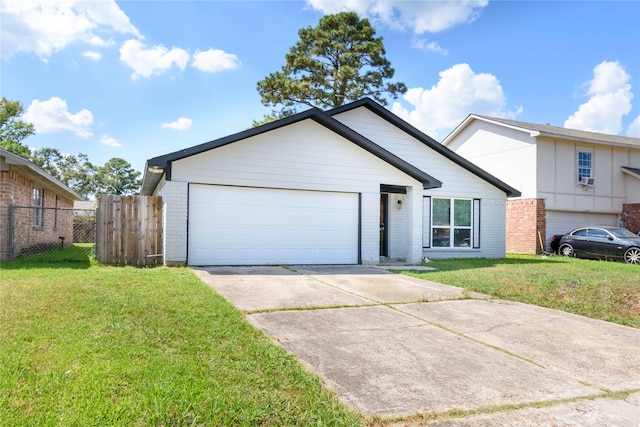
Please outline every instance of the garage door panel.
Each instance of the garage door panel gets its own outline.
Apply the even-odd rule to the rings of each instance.
[[[614,214],[604,214],[590,213],[570,212],[548,211],[546,215],[546,225],[547,243],[549,243],[553,235],[564,234],[576,228],[587,226],[618,226],[618,215]]]
[[[353,193],[342,193],[231,187],[191,184],[189,198],[189,236],[188,261],[190,265],[232,265],[253,264],[358,263],[358,195]]]

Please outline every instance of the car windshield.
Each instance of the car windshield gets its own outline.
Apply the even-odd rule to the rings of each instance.
[[[640,236],[637,235],[633,233],[628,230],[619,228],[612,228],[606,230],[608,231],[614,235],[619,238],[640,238]]]

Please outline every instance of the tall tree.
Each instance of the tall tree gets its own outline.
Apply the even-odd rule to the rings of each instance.
[[[96,183],[96,194],[115,194],[119,195],[136,194],[141,186],[140,172],[134,170],[129,162],[121,158],[112,158],[103,165],[97,168]]]
[[[300,105],[315,106],[323,109],[334,108],[366,96],[371,97],[386,106],[385,94],[394,98],[408,90],[402,82],[389,83],[395,72],[386,58],[382,37],[376,37],[375,30],[366,19],[360,19],[355,12],[342,12],[337,14],[324,16],[315,28],[309,27],[299,30],[299,41],[293,46],[285,57],[287,63],[278,71],[270,74],[256,85],[264,106],[281,107],[280,111],[273,110],[271,115],[265,117],[266,121],[283,117],[294,113]]]
[[[63,168],[62,177],[62,181],[71,188],[84,197],[87,198],[92,194],[96,193],[95,185],[97,177],[97,167],[90,162],[86,154],[80,153],[76,156],[70,155],[64,157],[62,164]]]
[[[86,154],[80,153],[76,156],[68,154],[62,154],[58,149],[45,147],[34,151],[31,155],[30,160],[35,164],[43,169],[75,191],[86,198],[95,192],[95,185],[97,169],[88,159]]]
[[[24,110],[19,101],[10,101],[3,96],[0,102],[0,146],[9,151],[26,158],[29,158],[30,154],[29,148],[21,141],[36,132],[33,124],[20,120],[20,118]]]

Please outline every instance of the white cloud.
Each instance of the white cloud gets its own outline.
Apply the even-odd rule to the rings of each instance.
[[[414,48],[427,51],[430,51],[444,55],[448,55],[448,51],[440,46],[437,42],[431,41],[433,42],[428,42],[428,40],[423,38],[414,38],[411,43],[411,47]]]
[[[374,22],[378,22],[397,29],[409,29],[418,34],[426,32],[439,32],[460,24],[471,22],[478,17],[482,9],[488,4],[488,0],[431,1],[378,0],[307,0],[307,4],[314,9],[326,14],[331,14],[346,10],[355,12],[362,16],[366,16]]]
[[[638,116],[629,126],[626,133],[626,136],[640,138],[640,115],[638,115]]]
[[[56,1],[48,0],[2,0],[0,19],[2,23],[0,33],[2,57],[7,59],[17,52],[33,52],[46,62],[52,54],[77,41],[97,46],[103,46],[111,44],[110,36],[114,33],[130,34],[140,38],[143,37],[114,0],[103,0],[97,1],[75,0]]]
[[[512,118],[521,113],[522,106],[515,111],[505,111],[506,99],[499,81],[494,75],[486,73],[476,74],[468,64],[462,63],[440,72],[440,81],[430,89],[416,88],[410,88],[402,98],[415,108],[411,111],[403,107],[399,102],[395,102],[392,107],[393,112],[411,123],[435,139],[440,140],[471,113],[483,114],[498,117],[507,117]]]
[[[218,49],[211,49],[204,51],[196,51],[193,56],[192,66],[204,72],[215,72],[234,69],[240,65],[240,62],[235,54],[231,54]]]
[[[587,94],[591,96],[588,101],[580,106],[578,110],[565,121],[564,127],[589,131],[613,134],[619,134],[622,130],[622,118],[629,113],[633,96],[629,82],[631,77],[617,61],[610,62],[604,61],[596,66],[593,71],[593,78],[589,83],[589,88]]]
[[[126,41],[120,49],[120,59],[131,68],[134,70],[131,76],[134,80],[140,77],[148,78],[152,75],[159,75],[175,66],[182,70],[184,70],[190,58],[189,54],[186,50],[179,48],[167,49],[165,46],[159,45],[147,49],[145,45],[136,39],[131,39]]]
[[[192,120],[187,118],[178,118],[176,121],[172,122],[161,123],[161,127],[180,131],[186,130],[190,128],[192,124]]]
[[[91,60],[95,61],[99,61],[102,57],[102,56],[99,52],[91,51],[85,51],[84,53],[83,51],[83,56]]]
[[[100,143],[109,146],[118,148],[123,146],[122,145],[122,144],[118,142],[115,138],[105,135],[103,135],[100,139]]]
[[[93,122],[93,115],[89,110],[83,109],[74,114],[70,113],[68,110],[66,101],[57,97],[53,97],[46,101],[34,100],[29,106],[23,117],[26,122],[32,123],[35,127],[37,133],[49,133],[67,130],[72,132],[81,137],[88,137],[93,135],[89,128]]]

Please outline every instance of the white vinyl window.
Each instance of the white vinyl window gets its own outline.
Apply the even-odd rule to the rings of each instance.
[[[592,160],[592,152],[586,151],[579,151],[577,159],[578,181],[580,184],[583,180],[583,178],[588,178],[592,177],[592,169],[593,165]]]
[[[33,188],[33,227],[42,227],[43,209],[42,210],[43,204],[43,188]]]
[[[478,247],[473,240],[473,225],[477,218],[473,216],[473,208],[476,203],[471,199],[439,198],[433,198],[431,204],[431,248],[467,248]]]

